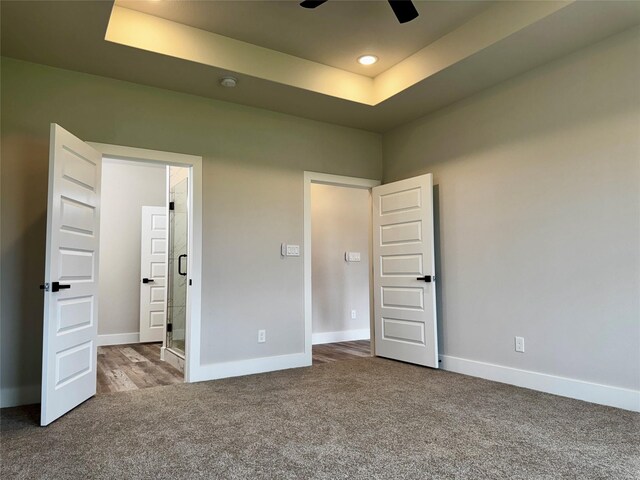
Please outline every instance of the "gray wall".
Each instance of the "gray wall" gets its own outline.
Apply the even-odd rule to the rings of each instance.
[[[3,58],[1,90],[1,171],[1,273],[3,280],[1,296],[1,383],[3,396],[26,386],[38,392],[41,366],[42,294],[37,287],[43,281],[46,219],[49,125],[53,121],[85,140],[203,156],[203,248],[202,363],[210,363],[302,352],[304,348],[303,275],[302,257],[280,259],[281,242],[303,244],[303,170],[308,170],[376,179],[381,179],[381,135],[174,92]],[[257,344],[257,329],[267,329],[267,343]]]
[[[133,333],[139,332],[140,304],[141,206],[164,206],[166,202],[166,167],[140,163],[126,162],[104,159],[102,169],[100,234],[100,283],[99,292],[100,298],[106,300],[99,303],[98,335]]]
[[[204,225],[202,363],[211,363],[303,351],[303,258],[280,258],[280,242],[303,244],[303,170],[381,179],[383,152],[386,182],[433,171],[436,185],[439,310],[443,354],[628,388],[640,388],[640,66],[640,31],[635,29],[504,83],[385,135],[384,149],[379,135],[231,104],[8,59],[2,59],[1,192],[1,382],[3,397],[24,387],[39,388],[41,361],[42,295],[37,286],[43,282],[49,123],[55,121],[85,140],[203,155]],[[513,335],[526,337],[526,354],[514,353]],[[267,344],[255,342],[258,328],[267,328]]]
[[[441,352],[447,355],[632,389],[640,388],[640,61],[640,31],[635,29],[528,73],[384,135],[384,182],[433,172],[438,206],[439,254],[437,258]],[[526,353],[514,353],[514,335],[525,336]]]
[[[369,278],[370,268],[369,255],[371,207],[369,190],[318,184],[311,184],[312,251],[312,333],[341,332],[353,330],[370,330]],[[361,262],[345,262],[345,251],[361,252]],[[351,318],[351,310],[356,310],[356,319]],[[368,338],[368,334],[361,338]]]

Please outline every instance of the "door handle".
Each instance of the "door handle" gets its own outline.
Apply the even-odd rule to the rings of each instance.
[[[71,287],[71,285],[67,284],[61,284],[58,282],[52,282],[51,285],[51,292],[58,292],[59,290],[66,289],[70,289]]]
[[[422,277],[417,277],[416,280],[421,280],[428,283],[434,281],[436,276],[426,275]]]
[[[187,274],[186,270],[184,273],[182,270],[182,259],[185,258],[186,260],[187,256],[186,254],[180,254],[178,258],[178,273],[183,276],[186,276]]]
[[[153,279],[145,278],[143,278],[142,281],[142,283],[146,284],[151,283],[155,282],[154,281]]]

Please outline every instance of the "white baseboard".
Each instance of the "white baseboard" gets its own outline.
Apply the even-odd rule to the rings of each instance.
[[[191,382],[204,381],[239,376],[303,367],[311,365],[310,355],[303,353],[292,354],[221,363],[214,364],[202,365],[195,372],[191,372],[190,379]]]
[[[139,343],[140,339],[140,336],[138,332],[133,333],[113,334],[97,335],[97,346],[119,345],[126,344]]]
[[[640,412],[640,391],[605,385],[508,367],[456,357],[441,355],[441,368],[445,370],[544,392],[571,398],[633,411]]]
[[[370,340],[370,328],[358,329],[341,331],[314,333],[312,335],[312,345],[349,341],[362,340]]]
[[[19,387],[3,388],[0,392],[0,408],[14,407],[16,406],[32,404],[40,402],[41,390],[41,386],[39,385],[28,385]]]

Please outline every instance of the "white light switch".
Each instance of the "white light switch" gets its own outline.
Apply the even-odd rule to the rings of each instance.
[[[300,246],[298,245],[291,245],[283,243],[282,245],[281,243],[281,255],[284,256],[300,256]]]
[[[361,260],[361,256],[360,252],[345,252],[345,260],[348,262],[360,262]]]

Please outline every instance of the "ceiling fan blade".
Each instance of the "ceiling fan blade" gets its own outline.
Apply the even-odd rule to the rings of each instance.
[[[300,5],[304,8],[313,9],[321,5],[327,1],[328,0],[305,0],[300,3]]]
[[[401,24],[406,23],[413,20],[419,16],[418,12],[411,0],[387,0],[393,10],[398,20]]]

